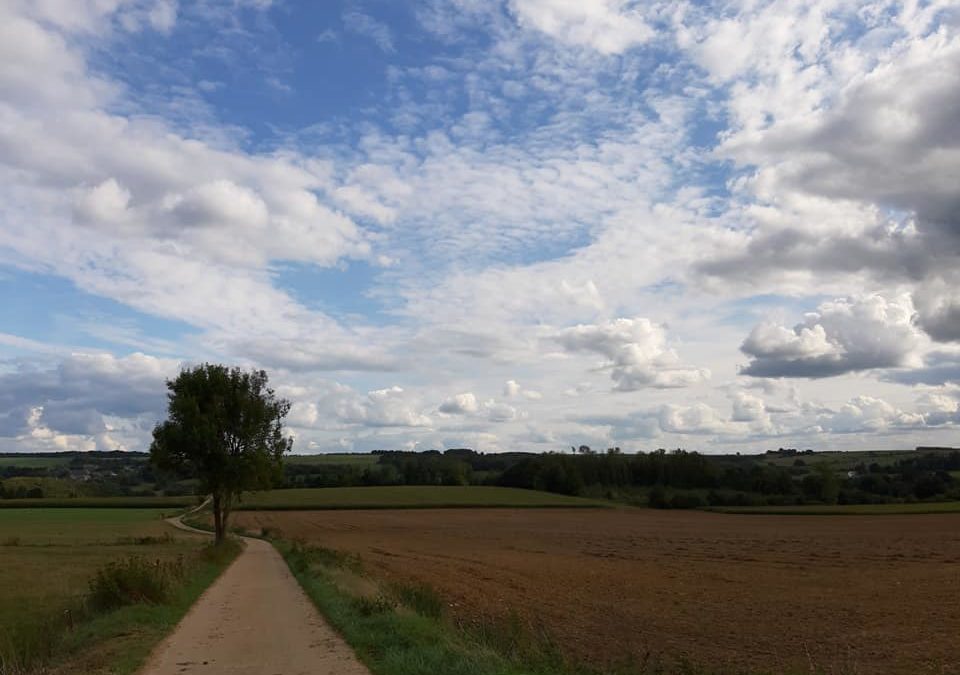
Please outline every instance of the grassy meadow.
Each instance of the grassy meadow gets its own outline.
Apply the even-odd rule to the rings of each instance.
[[[153,509],[33,509],[0,509],[0,548],[3,558],[3,574],[0,578],[0,627],[41,614],[80,597],[87,589],[87,581],[105,564],[126,556],[143,555],[156,559],[173,559],[200,546],[198,537],[177,531],[162,521],[163,514],[172,512]],[[151,543],[139,545],[138,540]]]
[[[32,469],[41,468],[46,469],[50,468],[65,467],[69,464],[70,456],[65,454],[60,456],[25,455],[13,454],[0,455],[0,467],[8,467],[28,468]]]
[[[123,510],[130,509],[137,510],[144,509],[149,510],[164,509],[169,512],[196,505],[199,497],[193,496],[160,496],[128,497],[82,497],[34,498],[0,500],[0,510],[41,509],[118,509]]]
[[[328,453],[324,454],[304,455],[291,454],[284,457],[284,462],[288,464],[305,465],[309,466],[318,465],[329,465],[352,466],[364,468],[365,467],[375,466],[379,460],[379,456],[371,454],[351,453]]]
[[[246,495],[237,510],[362,509],[507,507],[521,508],[580,507],[597,507],[610,506],[607,502],[538,491],[488,486],[378,486],[374,487],[312,488],[276,490]]]
[[[0,510],[0,559],[3,563],[3,573],[0,577],[0,675],[18,675],[45,663],[56,670],[57,661],[65,663],[63,672],[130,672],[183,613],[235,553],[225,555],[202,553],[209,541],[206,537],[176,530],[161,519],[174,513],[176,509],[72,508],[20,508]],[[88,608],[92,579],[109,565],[133,559],[148,561],[150,566],[166,566],[179,570],[168,601],[152,606],[124,606],[114,612],[90,612]],[[75,659],[82,659],[87,665],[75,668]]]

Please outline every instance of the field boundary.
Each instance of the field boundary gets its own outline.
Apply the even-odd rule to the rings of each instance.
[[[721,506],[705,507],[698,510],[722,514],[737,515],[812,516],[895,516],[960,514],[960,502],[934,502],[927,504],[855,504],[839,506],[821,506],[817,505],[789,507],[758,506],[754,507],[725,507]]]
[[[0,509],[5,508],[115,508],[121,509],[140,508],[160,509],[165,508],[182,508],[197,505],[197,497],[193,495],[181,497],[87,497],[65,498],[30,498],[0,499]]]
[[[568,504],[533,504],[499,503],[492,504],[476,503],[452,503],[408,504],[387,504],[377,503],[359,504],[299,505],[288,504],[270,505],[238,505],[233,511],[306,511],[349,510],[423,510],[446,509],[596,509],[620,508],[625,505],[618,504],[593,503],[583,504],[572,503]]]

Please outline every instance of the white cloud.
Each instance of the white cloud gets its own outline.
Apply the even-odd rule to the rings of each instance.
[[[470,392],[457,394],[443,402],[439,407],[440,412],[453,415],[475,413],[479,408],[478,402],[474,394]]]
[[[347,30],[369,38],[383,51],[387,53],[392,53],[396,51],[392,32],[387,25],[355,7],[351,7],[342,13],[342,19]]]
[[[611,375],[617,391],[634,391],[645,387],[664,388],[685,387],[701,382],[709,377],[708,371],[683,365],[675,351],[667,346],[665,333],[662,327],[645,318],[621,318],[601,324],[577,326],[563,330],[555,338],[568,352],[591,352],[603,355],[608,360],[605,366],[611,369]]]
[[[432,423],[429,417],[417,411],[415,402],[400,386],[393,386],[388,388],[371,391],[364,397],[341,401],[337,406],[337,415],[346,422],[371,426],[394,427],[429,427]]]
[[[528,389],[521,387],[519,383],[512,379],[505,382],[503,390],[503,394],[504,398],[513,398],[522,397],[532,401],[543,399],[542,393],[536,390]]]
[[[756,325],[740,349],[753,360],[741,370],[743,374],[761,377],[827,377],[860,370],[919,365],[918,350],[922,343],[922,336],[913,324],[913,307],[908,294],[890,297],[878,295],[839,299],[823,303],[801,323],[791,329],[767,322]]]
[[[569,45],[590,47],[604,54],[617,54],[648,41],[654,36],[654,32],[646,22],[639,9],[622,0],[511,0],[510,7],[521,26],[529,26]]]
[[[947,389],[912,406],[914,387],[958,381],[960,365],[948,346],[929,352],[928,340],[958,340],[955,261],[960,253],[955,214],[957,25],[951,2],[767,0],[718,4],[540,0],[424,2],[413,11],[419,24],[387,25],[374,5],[349,4],[328,55],[371,40],[382,52],[363,50],[385,77],[369,81],[368,105],[332,104],[309,129],[297,130],[269,116],[249,130],[222,123],[236,118],[229,83],[188,60],[175,60],[184,93],[140,72],[139,60],[122,58],[151,30],[149,59],[196,31],[214,27],[234,41],[205,47],[238,74],[246,57],[257,59],[265,89],[276,82],[297,96],[275,96],[278,107],[299,100],[303,58],[269,43],[287,41],[271,15],[236,10],[269,7],[267,0],[210,4],[155,0],[17,2],[0,6],[0,264],[64,278],[80,290],[174,322],[184,336],[145,341],[136,317],[128,331],[87,329],[84,338],[267,367],[290,393],[299,448],[441,447],[446,443],[501,449],[574,441],[628,445],[654,438],[710,449],[717,442],[757,448],[778,432],[830,442],[870,444],[834,429],[872,428],[905,444],[934,427],[948,434],[956,418]],[[125,409],[108,397],[86,398],[49,372],[36,379],[47,388],[14,400],[0,417],[0,428],[48,444],[141,447],[151,402]],[[368,314],[288,279],[286,272],[320,268],[336,280],[337,300],[355,292],[383,308]],[[0,337],[6,352],[71,360],[68,348]],[[803,375],[786,385],[736,376],[737,343],[764,316],[744,344],[751,377]],[[838,297],[792,328],[780,318],[804,302],[803,298]],[[379,266],[366,280],[333,271],[356,258]],[[128,392],[139,375],[120,373],[118,391]],[[866,391],[890,408],[856,398]]]
[[[919,413],[908,413],[896,408],[882,399],[864,395],[856,397],[836,410],[819,417],[817,423],[820,429],[834,433],[852,433],[881,432],[893,427],[903,427],[922,426],[925,422],[923,415]]]
[[[36,368],[25,365],[14,371],[0,375],[0,409],[8,411],[0,420],[0,446],[18,450],[46,448],[55,449],[144,449],[153,424],[162,417],[165,405],[165,380],[178,372],[179,361],[160,359],[139,353],[118,357],[104,353],[73,353],[53,367]]]
[[[688,406],[672,404],[663,406],[659,413],[659,425],[661,430],[665,432],[683,434],[707,434],[722,433],[730,430],[729,422],[725,420],[709,405],[702,403],[698,403]]]

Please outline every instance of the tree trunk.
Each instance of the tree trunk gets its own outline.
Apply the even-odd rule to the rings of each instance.
[[[223,507],[220,493],[214,492],[212,502],[214,520],[215,536],[215,543],[218,544],[224,540],[225,532],[225,524],[223,516]]]
[[[228,493],[224,495],[224,496],[221,502],[221,527],[225,536],[227,530],[229,517],[231,512],[232,504],[232,495]]]

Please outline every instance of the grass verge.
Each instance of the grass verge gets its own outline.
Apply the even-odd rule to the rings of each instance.
[[[667,662],[649,654],[624,661],[622,665],[598,669],[575,663],[565,657],[545,630],[529,624],[516,615],[505,618],[482,620],[461,620],[449,615],[445,601],[429,586],[380,583],[363,573],[361,560],[355,556],[320,547],[279,540],[273,542],[287,562],[292,572],[318,609],[344,638],[374,675],[594,675],[746,675],[740,670],[701,667],[684,661]]]
[[[74,673],[124,675],[134,673],[145,660],[154,646],[174,627],[202,593],[236,557],[242,548],[239,542],[231,541],[219,546],[206,546],[183,560],[167,564],[152,563],[139,558],[121,560],[104,567],[90,582],[90,592],[82,598],[47,614],[6,628],[0,635],[0,675],[23,675],[41,672],[48,675],[66,675]]]

